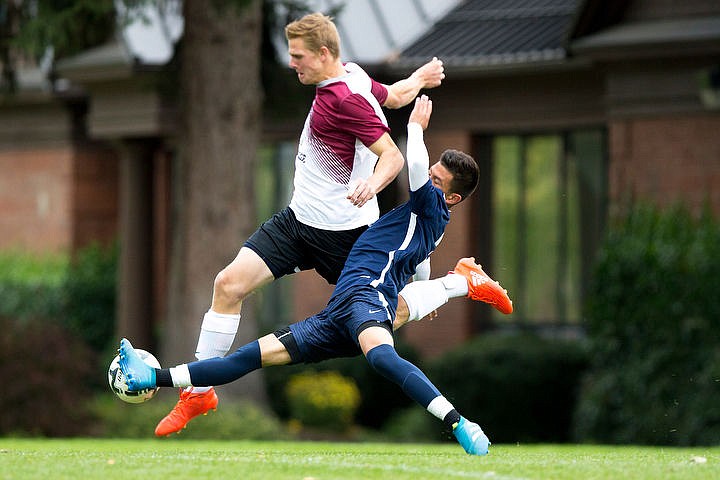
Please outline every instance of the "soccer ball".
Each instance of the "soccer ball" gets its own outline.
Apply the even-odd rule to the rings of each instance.
[[[108,370],[108,380],[111,390],[122,400],[128,403],[142,403],[151,399],[158,391],[160,387],[144,389],[139,391],[129,391],[126,381],[126,378],[121,369],[119,364],[120,358],[119,353],[112,361]],[[135,351],[145,363],[154,368],[161,368],[157,359],[150,353],[142,349],[135,348]]]

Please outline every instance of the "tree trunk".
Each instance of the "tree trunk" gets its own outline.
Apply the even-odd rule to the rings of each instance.
[[[260,0],[213,2],[183,1],[185,23],[181,62],[181,100],[182,122],[178,166],[175,178],[173,233],[168,300],[168,316],[162,336],[162,357],[168,366],[193,360],[202,318],[210,306],[214,276],[234,258],[243,242],[256,228],[253,181],[255,160],[261,125],[260,43],[262,26]],[[221,389],[262,401],[264,394],[260,373],[254,372],[244,379]],[[241,325],[233,349],[258,337],[258,332],[251,299],[243,304]]]

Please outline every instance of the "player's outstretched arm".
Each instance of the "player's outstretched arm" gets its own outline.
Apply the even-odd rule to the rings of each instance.
[[[407,147],[407,160],[408,166],[409,184],[411,191],[416,191],[428,182],[429,155],[423,139],[423,131],[427,128],[432,111],[432,102],[425,94],[420,97],[416,98],[414,107],[410,115],[407,128],[408,132]]]
[[[392,109],[400,108],[408,104],[415,99],[422,89],[434,88],[440,85],[442,81],[445,77],[443,63],[434,56],[433,59],[416,70],[407,78],[394,83],[388,86],[388,96],[383,106]]]

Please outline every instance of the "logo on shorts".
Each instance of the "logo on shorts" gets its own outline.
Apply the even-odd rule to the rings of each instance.
[[[370,309],[369,312],[369,314],[374,314],[380,312],[381,312],[385,309]]]

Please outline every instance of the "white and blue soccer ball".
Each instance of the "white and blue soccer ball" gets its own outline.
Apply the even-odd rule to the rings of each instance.
[[[126,381],[126,378],[120,367],[120,358],[119,354],[112,360],[108,370],[108,380],[111,390],[122,400],[128,403],[142,403],[148,401],[157,393],[159,387],[145,389],[138,391],[129,391]],[[156,358],[150,353],[142,349],[136,349],[134,350],[144,362],[153,368],[161,368],[160,364]]]

